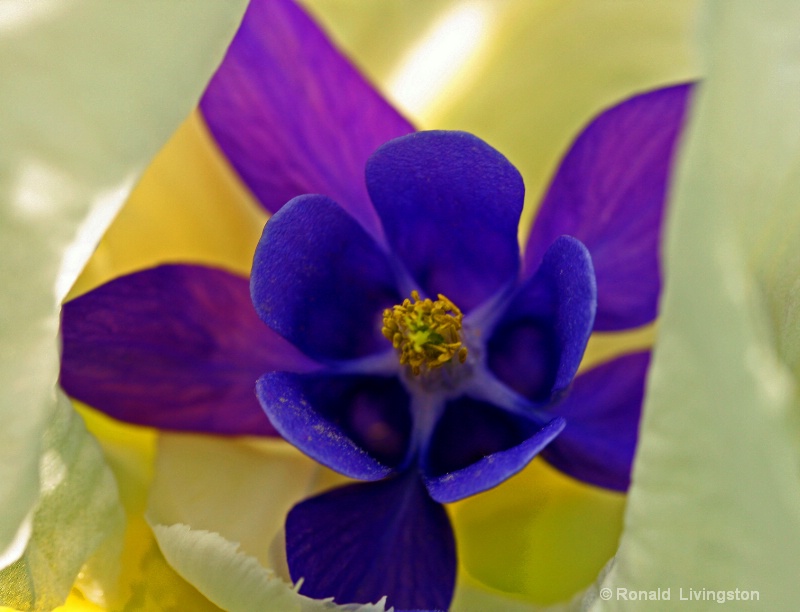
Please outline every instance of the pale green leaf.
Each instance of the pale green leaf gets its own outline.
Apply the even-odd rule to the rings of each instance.
[[[603,586],[611,589],[609,601],[592,609],[642,609],[644,603],[620,600],[620,589],[643,590],[670,589],[670,601],[653,604],[660,609],[686,609],[689,590],[724,591],[728,609],[753,610],[753,604],[735,591],[757,591],[760,610],[795,610],[797,606],[797,569],[800,565],[800,468],[797,388],[798,344],[797,280],[800,251],[800,6],[794,0],[719,0],[710,4],[701,41],[708,73],[698,96],[681,160],[670,213],[661,326],[651,374],[624,534],[616,563]],[[695,607],[710,608],[714,601],[693,602]]]
[[[49,610],[63,602],[80,570],[93,554],[99,554],[93,561],[95,579],[111,583],[116,579],[114,560],[118,555],[125,518],[118,496],[116,484],[96,442],[87,432],[82,420],[72,409],[68,401],[64,398],[58,405],[43,438],[43,451],[39,467],[42,486],[40,500],[34,515],[32,535],[23,556],[0,572],[0,604],[23,610]]]
[[[5,435],[0,450],[0,567],[13,562],[23,548],[26,525],[39,494],[38,475],[44,427],[55,411],[58,364],[58,304],[143,168],[195,104],[242,15],[245,1],[205,2],[146,0],[126,4],[101,0],[5,0],[0,7],[0,162],[0,244],[4,245],[0,273],[0,420]]]

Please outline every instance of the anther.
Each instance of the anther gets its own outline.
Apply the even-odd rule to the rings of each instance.
[[[434,370],[452,362],[457,357],[459,364],[466,361],[468,351],[461,341],[462,313],[448,298],[439,293],[435,302],[429,298],[421,300],[418,291],[411,291],[412,301],[407,298],[400,304],[384,310],[382,333],[398,352],[400,363],[409,367],[413,375],[418,376],[427,371]]]

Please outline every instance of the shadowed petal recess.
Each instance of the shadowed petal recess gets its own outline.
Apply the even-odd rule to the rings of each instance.
[[[368,160],[366,171],[367,188],[382,222],[389,245],[425,294],[434,297],[441,292],[463,310],[468,311],[491,296],[507,283],[515,280],[519,266],[519,252],[516,236],[524,195],[524,186],[520,174],[503,155],[475,136],[462,132],[429,131],[412,134],[386,143]]]
[[[361,357],[387,348],[386,339],[380,334],[382,310],[401,301],[395,288],[394,279],[388,260],[377,244],[351,216],[329,198],[317,195],[296,197],[269,220],[256,250],[251,276],[251,296],[258,314],[265,323],[311,357],[330,360]]]
[[[674,152],[692,89],[690,85],[679,85],[639,95],[603,113],[591,123],[575,142],[562,163],[541,206],[528,241],[525,257],[525,268],[531,272],[537,268],[546,248],[558,235],[567,234],[582,240],[591,254],[597,279],[598,306],[595,330],[614,330],[642,325],[655,319],[660,285],[659,253],[662,220],[668,177]]]
[[[63,354],[61,368],[61,384],[68,394],[120,420],[166,429],[224,434],[275,435],[254,394],[255,381],[266,370],[278,367],[306,371],[319,367],[259,321],[250,301],[247,279],[218,269],[186,265],[168,265],[131,274],[114,280],[65,304],[62,313]]]
[[[230,162],[266,208],[274,212],[294,197],[308,193],[322,193],[338,201],[375,237],[380,237],[380,226],[364,187],[363,170],[367,159],[383,142],[414,131],[413,127],[382,98],[343,55],[338,52],[318,27],[291,0],[253,0],[221,66],[203,96],[200,106],[212,133]]]
[[[586,248],[580,241],[568,236],[560,236],[548,248],[536,273],[520,287],[487,343],[487,363],[497,377],[516,392],[535,402],[549,402],[555,394],[567,389],[577,371],[593,327],[597,299],[594,273],[591,258]]]
[[[360,376],[298,375],[276,372],[264,375],[258,382],[257,388],[259,400],[273,425],[286,440],[317,461],[347,476],[362,480],[374,480],[387,477],[405,457],[411,430],[408,394],[398,379]]]
[[[548,444],[564,429],[564,419],[557,418],[543,425],[535,420],[506,412],[484,402],[463,397],[449,403],[433,437],[423,470],[425,477],[425,484],[432,498],[440,502],[453,502],[489,489],[506,480],[521,470]]]
[[[564,430],[542,454],[545,459],[561,471],[582,481],[613,490],[626,491],[630,484],[630,474],[636,444],[650,352],[627,355],[592,369],[578,376],[565,400],[552,410],[553,414],[565,418],[567,425]]]
[[[354,484],[336,489],[298,504],[288,515],[286,524],[287,554],[293,581],[306,578],[300,592],[314,598],[335,597],[337,602],[359,602],[376,601],[391,592],[388,604],[402,610],[444,610],[448,608],[454,590],[456,569],[456,553],[454,537],[445,508],[431,499],[414,470],[399,477],[375,483]]]

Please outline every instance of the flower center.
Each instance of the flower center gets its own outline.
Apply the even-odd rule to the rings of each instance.
[[[451,362],[457,356],[460,363],[465,363],[468,351],[461,339],[461,333],[463,316],[458,307],[442,294],[438,294],[438,299],[434,301],[430,299],[420,300],[419,292],[415,290],[410,293],[413,300],[405,299],[402,303],[384,311],[382,333],[391,342],[399,354],[400,364],[409,366],[414,376],[418,376],[424,372],[437,369]]]

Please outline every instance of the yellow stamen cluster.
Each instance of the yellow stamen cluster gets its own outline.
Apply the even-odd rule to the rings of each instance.
[[[406,298],[402,303],[384,311],[382,333],[399,352],[401,364],[410,366],[412,372],[416,377],[424,370],[431,370],[439,368],[450,362],[457,355],[460,363],[464,363],[467,356],[467,347],[461,342],[462,313],[451,301],[442,294],[438,294],[436,302],[429,299],[421,300],[417,290],[411,292],[412,301]]]

